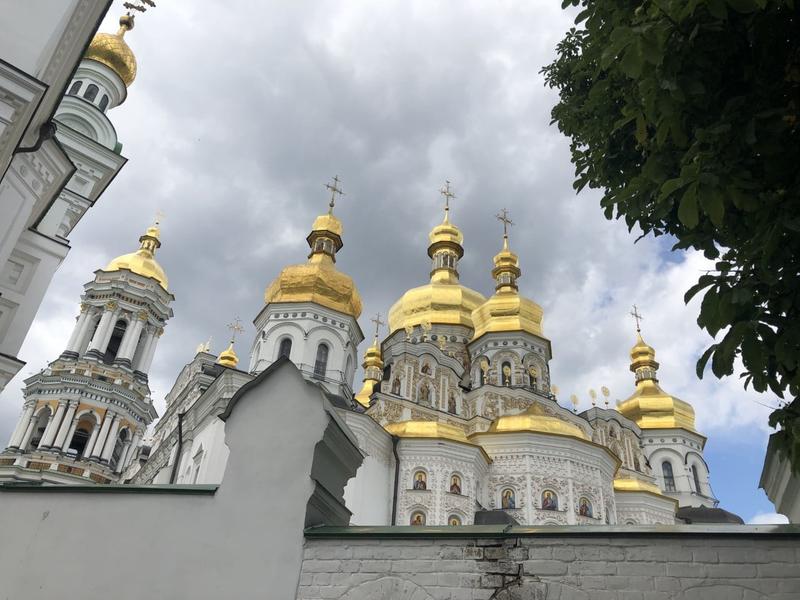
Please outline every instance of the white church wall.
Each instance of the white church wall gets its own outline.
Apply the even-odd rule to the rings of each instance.
[[[359,447],[366,456],[355,477],[350,480],[345,488],[344,496],[347,508],[352,512],[351,525],[385,525],[390,522],[393,490],[395,461],[393,453],[391,436],[370,417],[363,413],[341,410],[339,414],[345,421],[358,440]]]
[[[288,362],[242,388],[225,425],[230,454],[223,484],[217,489],[194,490],[179,486],[38,486],[34,488],[2,488],[0,575],[4,596],[37,600],[62,596],[65,590],[78,590],[81,597],[131,599],[152,598],[295,598],[298,583],[307,502],[315,488],[310,475],[316,448],[332,422],[331,409],[318,390],[308,385]],[[122,516],[134,528],[129,531],[108,529]],[[91,554],[92,570],[86,570],[87,552]],[[127,586],[132,573],[143,575]],[[153,552],[153,548],[167,549],[168,561],[163,552]]]

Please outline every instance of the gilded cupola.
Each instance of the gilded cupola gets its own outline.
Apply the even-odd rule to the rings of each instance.
[[[620,413],[635,422],[641,429],[651,429],[680,428],[695,432],[695,414],[691,405],[663,391],[658,383],[657,374],[659,364],[655,359],[655,350],[644,341],[637,326],[637,340],[630,353],[631,362],[630,369],[635,375],[636,391],[618,406]]]
[[[541,306],[519,294],[517,280],[521,275],[518,256],[509,249],[508,226],[512,224],[505,209],[497,217],[504,224],[503,247],[494,258],[494,266],[492,273],[495,283],[495,294],[473,312],[472,318],[475,330],[473,340],[477,339],[485,333],[520,331],[543,337],[542,326],[543,311]]]
[[[481,294],[464,286],[459,283],[458,262],[464,254],[463,235],[457,226],[451,223],[449,217],[449,200],[454,196],[450,190],[449,182],[442,192],[446,199],[443,221],[431,230],[429,237],[428,255],[432,260],[432,267],[428,284],[408,290],[390,309],[388,317],[390,332],[423,324],[436,324],[461,325],[472,328],[472,312],[486,300]]]
[[[147,229],[144,235],[139,238],[140,247],[137,251],[117,257],[110,262],[103,270],[108,271],[128,270],[139,275],[155,279],[166,291],[168,287],[168,279],[163,269],[154,258],[156,249],[161,246],[159,225],[157,223]]]
[[[382,354],[377,334],[371,345],[365,353],[364,360],[362,364],[364,371],[363,385],[361,391],[354,397],[358,402],[365,407],[369,406],[371,396],[376,385],[380,383],[383,371],[383,367]]]
[[[524,412],[517,414],[500,416],[494,420],[486,433],[514,433],[527,432],[560,435],[585,440],[589,439],[585,432],[577,425],[547,413],[538,403],[533,403]]]
[[[116,34],[102,33],[95,35],[86,52],[84,58],[102,63],[118,74],[126,87],[130,86],[136,77],[137,65],[135,56],[124,39],[124,34],[134,28],[134,15],[123,15],[119,21],[120,26]]]
[[[327,214],[318,216],[313,223],[311,232],[306,238],[311,250],[306,263],[286,266],[265,290],[265,303],[291,303],[312,302],[356,318],[360,316],[362,309],[362,301],[352,278],[338,270],[335,265],[337,252],[342,248],[342,222],[333,214],[334,200],[332,196]],[[341,193],[336,186],[338,178],[331,187],[337,193]]]

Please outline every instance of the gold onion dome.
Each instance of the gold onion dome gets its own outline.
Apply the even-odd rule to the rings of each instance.
[[[659,364],[655,359],[655,350],[642,339],[641,334],[637,332],[637,340],[630,353],[631,361],[630,370],[635,373],[636,391],[618,406],[620,413],[635,422],[642,429],[680,428],[695,432],[695,413],[691,405],[663,391],[658,384],[657,373]]]
[[[110,262],[103,270],[108,271],[128,270],[139,275],[155,279],[161,285],[164,290],[168,290],[168,279],[163,269],[154,258],[155,250],[161,246],[160,239],[160,229],[157,224],[148,228],[144,234],[139,238],[140,247],[137,251],[117,257]]]
[[[494,267],[491,273],[496,282],[496,293],[473,312],[472,318],[475,330],[473,340],[477,339],[485,333],[520,331],[543,337],[542,326],[543,309],[537,303],[520,295],[516,281],[521,274],[517,255],[508,248],[508,234],[504,234],[503,248],[494,258]]]
[[[128,88],[134,80],[137,72],[136,57],[124,39],[124,34],[134,28],[134,18],[131,14],[120,17],[120,27],[116,34],[102,33],[95,35],[87,50],[84,58],[100,62],[116,72]]]
[[[265,290],[265,303],[289,303],[312,302],[351,316],[358,319],[362,310],[362,301],[352,278],[335,268],[335,255],[343,245],[341,237],[343,230],[341,221],[333,215],[331,211],[316,218],[307,239],[311,252],[306,263],[286,266]]]
[[[407,291],[391,308],[388,315],[390,333],[401,329],[426,323],[435,324],[460,325],[472,328],[472,312],[486,300],[483,295],[460,284],[457,268],[457,262],[463,255],[463,235],[459,229],[449,221],[449,209],[446,209],[443,222],[432,229],[429,235],[430,243],[427,254],[433,259],[430,283]]]
[[[216,363],[229,368],[234,368],[238,365],[239,359],[235,352],[233,342],[231,342],[228,348],[219,354]]]
[[[383,368],[382,354],[377,334],[371,346],[366,350],[363,364],[364,372],[363,386],[360,392],[354,397],[361,405],[365,407],[369,406],[371,396],[374,390],[375,385],[379,383],[381,379]]]
[[[585,432],[577,425],[551,415],[546,414],[538,404],[534,403],[521,413],[513,415],[506,415],[496,418],[489,427],[487,433],[511,433],[528,432],[550,434],[566,436],[588,441],[589,439]]]

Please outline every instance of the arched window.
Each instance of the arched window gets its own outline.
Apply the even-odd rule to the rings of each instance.
[[[127,328],[127,322],[121,319],[116,323],[111,337],[107,346],[103,361],[106,364],[112,364],[117,356],[118,351]]]
[[[412,487],[415,490],[427,490],[427,475],[425,471],[419,470],[414,473]]]
[[[31,439],[29,444],[28,449],[33,449],[37,448],[44,434],[44,432],[49,422],[50,417],[52,413],[49,407],[42,409],[38,415],[35,423]]]
[[[89,414],[80,418],[67,451],[74,451],[78,458],[83,455],[96,423],[95,417]]]
[[[463,523],[458,515],[450,515],[448,518],[448,525],[451,526],[459,526]]]
[[[128,429],[123,429],[120,433],[115,444],[110,461],[110,465],[112,469],[116,468],[129,438]]]
[[[290,356],[292,345],[292,339],[287,337],[280,341],[278,357],[285,357],[289,358]]]
[[[317,349],[314,370],[314,376],[317,377],[324,378],[327,372],[327,366],[329,351],[327,344],[321,343]]]
[[[501,368],[501,377],[502,385],[506,386],[510,386],[512,383],[512,373],[511,364],[508,362],[503,362]]]
[[[401,382],[399,378],[400,377],[395,377],[392,383],[391,393],[396,396],[400,396],[401,392]]]
[[[68,95],[77,95],[82,85],[82,81],[74,81],[69,90]]]
[[[592,504],[590,500],[584,496],[579,499],[579,515],[587,517],[593,517],[593,513]]]
[[[694,482],[695,490],[698,494],[702,494],[702,489],[700,483],[699,474],[696,465],[692,465],[691,469]]]
[[[415,526],[424,526],[426,521],[426,516],[424,512],[420,511],[416,511],[411,514],[410,520],[410,525]]]
[[[674,492],[676,491],[674,478],[672,466],[669,461],[664,461],[662,464],[662,472],[664,480],[665,491],[670,492]]]
[[[109,99],[107,95],[104,94],[99,104],[99,107],[101,111],[105,111],[109,103]]]
[[[204,450],[202,444],[193,458],[192,474],[192,478],[191,483],[193,484],[197,483],[198,477],[204,454]]]
[[[350,380],[352,376],[353,364],[352,357],[348,355],[346,363],[345,372],[345,381],[350,381]]]
[[[391,367],[390,365],[386,365],[383,370],[382,380],[385,381],[389,381],[391,376]]]
[[[461,481],[461,477],[457,474],[452,474],[451,477],[449,492],[454,494],[461,495],[462,493]]]
[[[455,396],[453,392],[450,392],[448,399],[448,405],[447,409],[449,413],[453,414],[457,414],[457,404]]]
[[[90,84],[87,88],[84,94],[84,98],[88,101],[93,102],[98,94],[99,90],[98,86],[94,84]]]

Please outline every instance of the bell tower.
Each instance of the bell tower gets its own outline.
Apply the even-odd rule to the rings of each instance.
[[[86,478],[97,483],[118,482],[125,468],[134,458],[147,427],[157,416],[150,395],[148,376],[158,342],[167,321],[173,314],[170,305],[175,298],[168,290],[168,279],[153,255],[161,245],[159,225],[155,223],[141,236],[139,250],[115,258],[104,268],[96,271],[94,280],[86,284],[75,326],[63,353],[45,369],[25,381],[23,412],[6,449],[0,456],[0,480],[42,481],[49,483],[67,483]]]

